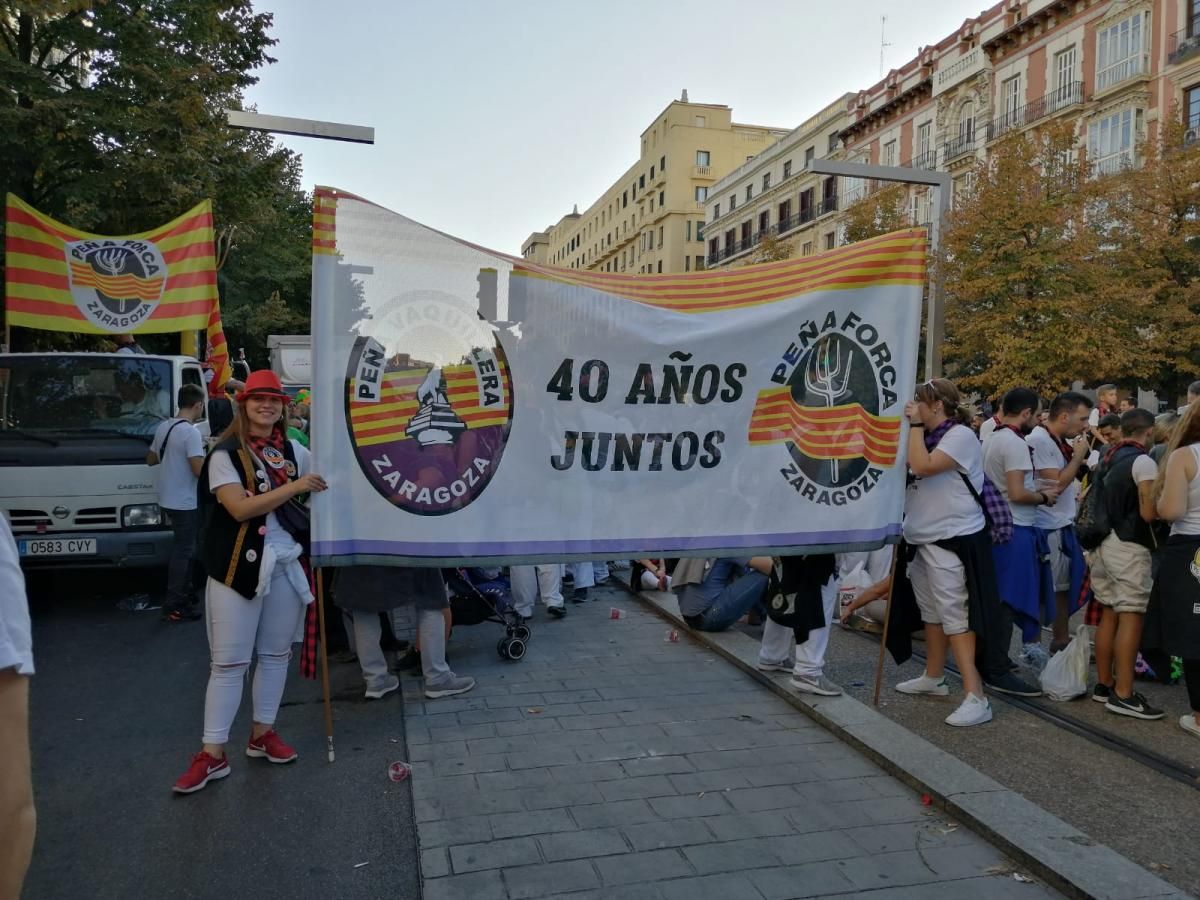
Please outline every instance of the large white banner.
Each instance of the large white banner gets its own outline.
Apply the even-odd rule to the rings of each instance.
[[[899,535],[905,483],[903,404],[912,397],[925,266],[925,232],[900,232],[815,256],[737,269],[652,277],[549,267],[485,251],[343,192],[320,189],[314,219],[312,442],[315,468],[331,487],[314,499],[313,554],[317,564],[498,562],[804,552],[874,548]]]

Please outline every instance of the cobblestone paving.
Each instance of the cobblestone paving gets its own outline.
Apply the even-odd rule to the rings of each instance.
[[[1040,898],[1059,896],[1040,884],[1017,880],[1013,864],[980,837],[924,806],[913,792],[800,713],[682,634],[677,642],[667,641],[668,626],[617,588],[592,588],[593,602],[570,607],[561,622],[537,613],[527,657],[518,663],[502,661],[495,650],[501,627],[487,624],[456,630],[450,651],[454,670],[477,678],[477,689],[459,698],[425,701],[417,679],[405,679],[405,713],[426,900],[501,900],[548,897],[677,900],[782,900],[801,897],[863,896],[878,900],[929,898]]]

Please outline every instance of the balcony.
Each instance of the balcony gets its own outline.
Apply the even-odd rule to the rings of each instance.
[[[914,157],[910,162],[904,165],[912,168],[930,171],[936,170],[938,152],[934,149],[926,152]]]
[[[1148,75],[1150,71],[1150,57],[1148,51],[1135,54],[1097,71],[1096,82],[1096,93],[1098,94],[1123,82],[1140,75]]]
[[[973,129],[960,135],[955,140],[944,143],[942,152],[943,158],[943,164],[948,164],[959,157],[972,152],[976,149],[976,135]]]
[[[816,209],[816,217],[820,217],[838,210],[838,196],[830,196],[823,199]]]
[[[986,127],[986,140],[990,142],[998,139],[1009,132],[1019,130],[1047,117],[1083,102],[1083,81],[1076,81],[1061,87],[1044,96],[1015,109],[992,121]]]
[[[1200,52],[1200,19],[1194,19],[1188,27],[1170,36],[1167,43],[1167,62],[1171,65],[1180,63]]]
[[[709,180],[710,181],[715,180],[711,166],[697,165],[693,167],[692,176],[693,178]]]
[[[935,96],[987,68],[987,58],[981,48],[976,47],[951,64],[939,69],[935,74],[933,92]]]
[[[1125,149],[1112,154],[1095,159],[1091,164],[1092,176],[1104,176],[1116,174],[1134,167],[1134,158],[1132,149]]]

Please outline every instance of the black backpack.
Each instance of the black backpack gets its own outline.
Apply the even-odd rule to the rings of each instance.
[[[1082,547],[1087,550],[1094,550],[1113,532],[1113,524],[1109,513],[1104,490],[1104,481],[1109,469],[1108,465],[1101,463],[1093,474],[1091,483],[1079,506],[1075,522],[1076,532]]]

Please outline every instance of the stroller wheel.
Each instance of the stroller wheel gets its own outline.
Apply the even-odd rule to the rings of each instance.
[[[516,661],[521,659],[525,655],[526,647],[525,642],[517,637],[508,642],[507,653],[507,657],[511,660]]]
[[[512,639],[513,638],[507,637],[500,639],[497,646],[498,655],[503,659],[508,659],[508,650],[509,644]]]
[[[520,625],[512,629],[512,636],[517,639],[523,642],[529,641],[531,637],[531,632],[528,626],[524,625]]]

